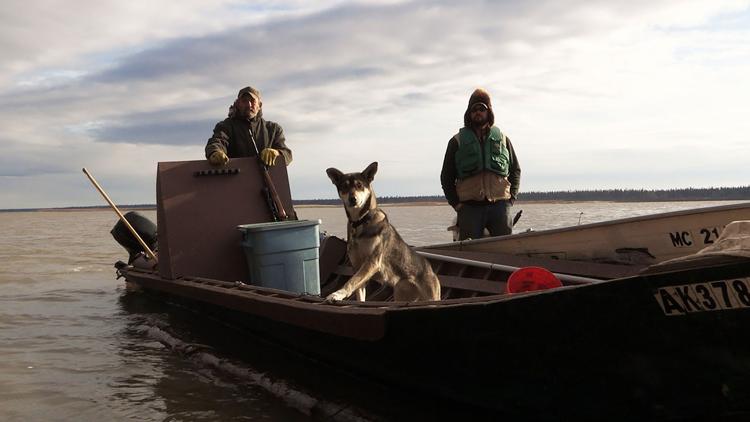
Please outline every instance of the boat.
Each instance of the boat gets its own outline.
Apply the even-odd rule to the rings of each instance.
[[[695,253],[714,243],[729,222],[750,219],[750,202],[655,214],[539,231],[532,231],[503,236],[432,245],[430,248],[468,251],[498,253],[602,262],[630,264],[653,264]]]
[[[381,384],[408,394],[486,411],[493,415],[532,420],[673,420],[683,418],[719,418],[750,414],[750,341],[745,333],[750,324],[750,222],[737,222],[728,226],[742,227],[728,243],[719,237],[716,243],[743,247],[700,253],[647,266],[571,260],[566,257],[531,256],[426,247],[417,250],[433,264],[442,286],[442,299],[428,302],[393,302],[391,289],[371,280],[367,287],[367,300],[327,302],[322,298],[341,287],[354,272],[346,259],[346,241],[325,236],[319,248],[319,294],[294,292],[251,284],[246,262],[228,269],[240,247],[235,218],[270,218],[255,194],[248,193],[245,205],[240,195],[225,195],[238,186],[249,192],[240,175],[252,174],[253,161],[232,160],[237,172],[202,177],[202,162],[160,163],[157,175],[159,266],[142,257],[118,265],[117,275],[141,291],[223,321],[227,321],[284,348],[294,350],[321,365],[355,374],[363,382]],[[521,267],[545,268],[562,282],[558,288],[512,293],[508,286],[513,274]],[[283,168],[273,175],[283,201],[291,202]],[[209,238],[201,228],[206,223],[232,230]],[[243,210],[238,216],[221,207],[224,200]],[[202,202],[208,194],[215,202],[202,208],[193,201]],[[210,262],[194,263],[199,255]]]

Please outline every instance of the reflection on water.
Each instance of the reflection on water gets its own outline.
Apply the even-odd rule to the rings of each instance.
[[[322,386],[344,384],[333,381],[329,371],[300,361],[259,340],[231,331],[217,330],[216,324],[204,324],[192,313],[146,301],[125,293],[122,280],[115,281],[112,263],[127,256],[108,234],[117,219],[109,210],[100,211],[0,213],[0,420],[6,421],[49,420],[272,420],[310,420],[314,416],[335,414],[343,420],[376,419],[364,403],[356,403],[353,391]],[[597,221],[720,204],[715,202],[687,203],[619,203],[517,204],[515,208],[525,211],[515,231],[560,227]],[[384,206],[384,210],[407,242],[416,245],[449,242],[452,236],[446,231],[455,213],[447,206]],[[345,239],[345,214],[341,207],[298,208],[299,218],[323,220],[321,229]],[[241,343],[242,357],[231,350]],[[155,222],[155,211],[143,212]]]
[[[200,356],[212,356],[210,347],[192,342],[191,326],[186,326],[193,316],[183,310],[173,309],[166,313],[163,304],[151,301],[141,295],[130,293],[121,294],[119,304],[128,320],[119,338],[118,355],[127,369],[114,377],[108,386],[112,392],[111,402],[116,404],[119,415],[140,420],[185,420],[198,421],[271,419],[276,420],[308,420],[302,414],[291,409],[257,386],[221,370],[226,364],[220,360],[218,365],[210,365]]]

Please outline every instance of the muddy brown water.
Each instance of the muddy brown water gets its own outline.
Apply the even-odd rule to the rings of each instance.
[[[112,264],[127,254],[108,234],[117,217],[109,210],[90,211],[0,213],[0,421],[56,420],[139,420],[143,421],[258,420],[303,421],[315,419],[376,420],[390,419],[347,401],[334,390],[296,379],[297,371],[285,363],[284,353],[276,353],[260,340],[243,339],[243,347],[253,350],[242,358],[213,343],[233,343],[241,334],[231,332],[218,334],[210,328],[198,327],[190,313],[127,294],[122,280],[115,280]],[[686,202],[630,203],[589,202],[583,203],[515,204],[524,213],[515,230],[553,228],[640,215],[725,204],[731,202]],[[451,234],[446,230],[455,214],[448,206],[383,206],[390,219],[408,243],[416,245],[450,242]],[[322,220],[321,230],[345,238],[345,216],[341,207],[298,207],[299,218]],[[155,221],[155,212],[146,210],[143,214]]]

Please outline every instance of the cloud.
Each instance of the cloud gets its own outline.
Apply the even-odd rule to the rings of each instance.
[[[167,145],[205,145],[206,140],[210,137],[210,125],[217,123],[209,120],[201,121],[183,121],[170,120],[166,121],[146,123],[130,122],[102,126],[94,130],[92,134],[97,141],[108,142],[149,143]],[[201,139],[196,136],[201,133],[206,134],[205,139]]]
[[[73,3],[56,0],[33,0],[24,2],[23,8],[9,1],[0,5],[0,48],[4,59],[0,68],[0,81],[25,80],[29,73],[45,73],[45,69],[72,67],[94,64],[126,56],[134,51],[149,49],[148,45],[184,37],[200,36],[270,19],[310,12],[335,5],[337,1],[302,2],[298,1],[258,1],[251,4],[237,0],[219,0],[208,3],[200,0],[185,0],[178,3],[163,0],[123,2],[112,0],[77,0]]]
[[[204,103],[194,104],[159,109],[152,111],[106,116],[96,121],[90,121],[79,127],[70,127],[73,132],[79,131],[89,136],[93,142],[148,144],[160,145],[203,146],[212,133],[213,126],[222,118],[218,117],[213,118],[205,117]],[[218,103],[217,100],[210,103]]]
[[[79,172],[81,163],[103,163],[103,177],[122,177],[135,169],[146,169],[138,180],[154,176],[155,162],[203,158],[203,145],[241,86],[251,84],[263,90],[265,116],[282,124],[296,159],[289,169],[295,197],[332,196],[323,171],[328,166],[357,168],[379,160],[379,194],[384,195],[439,193],[438,177],[446,143],[460,125],[468,96],[476,85],[490,89],[499,126],[512,138],[524,169],[524,189],[537,190],[567,182],[581,189],[590,177],[568,178],[572,168],[612,187],[651,183],[682,187],[687,173],[701,172],[707,183],[745,183],[736,156],[748,156],[743,135],[749,131],[746,79],[750,67],[750,35],[743,23],[750,15],[747,1],[637,1],[633,2],[541,1],[483,1],[301,2],[198,2],[165,3],[76,1],[76,7],[60,7],[51,1],[33,0],[24,10],[0,5],[0,55],[0,123],[6,153],[0,177],[22,177],[30,180],[35,173]],[[19,207],[43,203],[0,183],[0,197],[13,197]],[[668,154],[687,168],[657,169],[656,154]],[[724,170],[713,182],[710,165],[695,158],[696,154],[710,155]],[[76,205],[61,197],[48,205]],[[54,183],[54,178],[37,178],[39,185]],[[143,189],[144,202],[151,198],[149,189]]]
[[[34,177],[39,175],[62,174],[70,170],[63,165],[52,162],[51,157],[26,157],[17,155],[10,157],[0,157],[0,178],[9,177]]]

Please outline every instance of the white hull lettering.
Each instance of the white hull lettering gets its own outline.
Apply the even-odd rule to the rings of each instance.
[[[655,298],[665,315],[670,316],[685,315],[690,313],[727,310],[743,308],[750,308],[750,278],[725,280],[703,283],[698,283],[658,288],[654,293]]]

